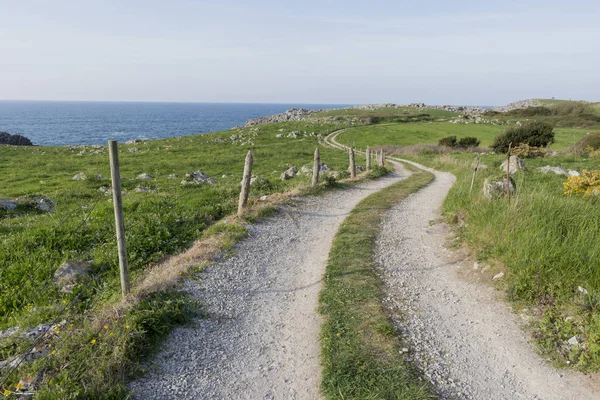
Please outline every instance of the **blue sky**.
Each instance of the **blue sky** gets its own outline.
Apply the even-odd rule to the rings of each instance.
[[[399,1],[304,1],[291,4],[281,1],[259,0],[250,1],[134,0],[122,1],[0,0],[1,21],[0,28],[0,99],[148,101],[344,103],[421,102],[432,104],[470,104],[495,105],[530,97],[554,97],[600,101],[600,2],[590,0],[558,1]]]

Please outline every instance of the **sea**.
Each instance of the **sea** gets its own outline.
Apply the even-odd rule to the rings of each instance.
[[[205,133],[224,130],[243,125],[249,119],[281,113],[292,108],[325,109],[346,107],[349,105],[315,104],[261,104],[223,103],[174,103],[130,102],[74,102],[52,101],[0,101],[0,132],[23,135],[28,138],[36,145],[105,145],[109,139],[121,142],[136,139],[156,139]]]

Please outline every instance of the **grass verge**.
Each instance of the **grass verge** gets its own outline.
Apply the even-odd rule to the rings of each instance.
[[[427,399],[436,397],[427,382],[420,379],[416,370],[401,357],[396,331],[381,306],[381,284],[373,260],[373,253],[382,215],[395,204],[426,185],[433,179],[433,175],[425,171],[415,173],[410,177],[364,199],[350,214],[341,226],[334,240],[327,266],[324,287],[320,295],[320,312],[327,318],[321,331],[323,372],[322,389],[327,399]]]

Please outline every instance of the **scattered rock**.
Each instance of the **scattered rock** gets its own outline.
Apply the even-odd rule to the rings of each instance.
[[[68,293],[71,293],[76,283],[83,278],[91,275],[91,266],[89,262],[67,260],[56,269],[54,276],[54,280],[57,285],[61,287],[61,291]]]
[[[475,262],[473,266],[474,271],[475,270],[478,270],[480,265],[479,264],[478,262]]]
[[[359,165],[355,167],[357,168],[356,169],[361,172],[364,172],[365,171],[365,167],[361,166],[363,165]]]
[[[168,177],[168,179],[175,179],[179,177],[175,174],[170,174]]]
[[[190,173],[186,173],[185,178],[181,183],[182,185],[199,184],[206,183],[211,184],[215,184],[216,180],[210,177],[200,170]]]
[[[154,190],[142,186],[138,186],[137,188],[136,186],[135,192],[140,193],[153,193],[154,191]]]
[[[141,180],[150,180],[155,179],[150,175],[145,173],[141,173],[143,174],[138,175],[136,179]]]
[[[103,186],[98,189],[102,193],[107,196],[111,196],[112,194],[112,188],[105,186]]]
[[[512,155],[514,156],[510,156],[509,164],[508,169],[509,167],[509,172],[511,175],[519,171],[523,171],[523,172],[527,171],[527,170],[524,163],[520,157]],[[505,172],[507,167],[506,162],[505,160],[501,165],[500,169]]]
[[[17,207],[17,203],[13,201],[7,200],[0,200],[0,209],[3,208],[8,209],[6,210],[12,211],[16,209]]]
[[[552,173],[559,175],[567,175],[567,171],[566,171],[562,168],[557,166],[555,167],[548,165],[543,167],[538,168],[538,172],[539,171],[545,174]]]
[[[299,137],[300,132],[296,131],[294,131],[290,133],[286,136],[289,138],[294,138],[294,139]]]
[[[72,177],[72,180],[86,180],[87,178],[86,174],[82,172],[79,173]]]
[[[574,337],[569,338],[567,342],[569,346],[574,347],[574,346],[578,346],[580,344],[578,338],[576,336],[572,336]]]
[[[288,180],[292,178],[296,175],[298,171],[297,168],[296,168],[292,166],[287,170],[281,174],[281,180]]]
[[[284,134],[276,134],[276,138],[283,138],[284,136]]]
[[[504,277],[504,273],[502,272],[501,272],[497,274],[492,278],[492,280],[496,280],[500,279]]]
[[[505,176],[503,179],[498,179],[486,178],[483,185],[483,193],[485,198],[492,200],[502,198],[506,195],[507,180]],[[514,182],[511,177],[508,182],[509,191],[512,195],[515,191],[516,187]]]
[[[126,144],[134,144],[142,142],[142,140],[138,139],[132,139],[134,140],[129,140],[124,143]]]
[[[584,295],[587,295],[588,293],[587,289],[583,288],[582,286],[578,286],[578,291]]]
[[[269,196],[265,195],[262,196],[258,199],[261,201],[267,201]]]
[[[129,152],[134,153],[139,151],[139,149],[135,147],[128,149]]]
[[[303,166],[301,169],[301,173],[306,174],[312,173],[312,168],[310,168],[307,166]]]
[[[323,163],[321,163],[319,169],[320,172],[324,172],[329,171],[332,169],[329,166]]]
[[[568,176],[581,176],[581,173],[577,171],[573,170],[568,170],[567,173]]]

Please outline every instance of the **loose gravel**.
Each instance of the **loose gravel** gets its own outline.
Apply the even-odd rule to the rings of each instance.
[[[371,194],[402,179],[406,173],[402,169],[376,181],[364,182],[348,190],[331,192],[321,197],[306,197],[299,199],[294,207],[288,207],[277,216],[263,223],[249,226],[251,237],[237,245],[234,250],[235,255],[208,267],[199,280],[185,282],[185,290],[201,301],[209,317],[196,320],[194,326],[175,329],[151,364],[149,374],[131,384],[134,399],[318,399],[321,375],[319,335],[321,320],[317,313],[318,295],[332,240],[340,224],[359,201]]]
[[[443,224],[431,222],[439,219],[442,202],[454,181],[453,175],[433,171],[437,177],[434,182],[399,205],[385,215],[377,245],[376,257],[385,286],[386,296],[384,303],[392,314],[394,323],[404,335],[406,357],[420,368],[439,390],[442,399],[491,399],[498,400],[537,399],[554,400],[599,399],[598,382],[582,374],[569,371],[559,371],[551,367],[535,353],[522,328],[522,322],[505,303],[491,285],[465,278],[465,270],[473,271],[473,262],[457,261],[457,253],[443,248],[450,230]]]

